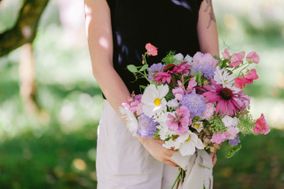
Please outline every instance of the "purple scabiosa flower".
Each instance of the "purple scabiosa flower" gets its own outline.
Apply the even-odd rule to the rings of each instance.
[[[196,94],[195,90],[189,94],[183,96],[182,101],[181,99],[181,104],[185,106],[189,109],[191,116],[191,118],[194,118],[196,116],[202,117],[206,109],[206,104],[205,99],[202,95]]]
[[[238,135],[235,139],[229,140],[229,144],[232,146],[236,146],[240,143],[240,139]]]
[[[164,67],[162,63],[159,63],[151,65],[148,69],[148,79],[152,81],[153,81],[156,74],[156,73],[161,72],[162,72]]]
[[[156,129],[157,123],[151,118],[144,114],[141,114],[138,118],[138,128],[137,133],[139,136],[146,137],[152,137],[156,131]]]
[[[211,55],[207,53],[206,54],[200,53],[202,52],[198,52],[194,55],[193,60],[193,61],[191,65],[192,74],[197,74],[195,73],[201,72],[206,78],[211,79],[214,77],[214,73],[216,69],[217,63],[218,63],[216,59]]]

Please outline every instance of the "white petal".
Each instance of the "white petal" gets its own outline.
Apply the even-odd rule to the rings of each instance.
[[[183,61],[184,57],[183,54],[179,53],[174,56],[174,57],[176,61],[175,62],[175,63],[179,63],[179,62]]]
[[[159,92],[159,96],[157,96],[161,99],[162,99],[168,94],[169,90],[169,89],[168,85],[159,85],[157,88]]]
[[[190,63],[194,60],[193,59],[191,56],[187,55],[186,56],[184,59],[186,62]]]
[[[192,144],[194,143],[185,143],[181,145],[179,149],[180,152],[182,156],[194,155],[192,154],[194,154],[196,150],[194,145]]]

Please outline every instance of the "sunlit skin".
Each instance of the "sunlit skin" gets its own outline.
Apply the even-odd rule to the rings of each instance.
[[[106,0],[85,0],[86,30],[88,41],[91,58],[93,75],[108,101],[114,109],[119,115],[119,108],[122,103],[128,101],[126,100],[131,96],[126,86],[118,74],[113,67],[113,44],[112,40],[113,38],[112,33],[110,11]],[[203,53],[210,53],[216,56],[219,56],[218,36],[215,18],[211,0],[203,0],[199,13],[198,32],[200,44],[200,48]],[[171,161],[171,157],[175,151],[167,149],[162,146],[162,142],[151,138],[147,138],[137,137],[137,138],[149,153],[156,159],[168,165],[178,167],[175,163]],[[212,153],[212,158],[214,165],[216,162],[216,155]]]

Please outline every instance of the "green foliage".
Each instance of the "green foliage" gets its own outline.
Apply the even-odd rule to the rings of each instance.
[[[174,51],[170,51],[166,56],[166,58],[165,56],[162,60],[163,63],[168,64],[173,64],[175,61],[175,56],[174,58],[175,52]]]
[[[127,68],[130,72],[134,73],[138,72],[138,70],[136,66],[134,65],[128,65]]]
[[[232,158],[236,153],[240,151],[242,147],[240,143],[239,145],[232,147],[230,146],[226,153],[226,158]]]
[[[251,115],[249,114],[241,114],[239,117],[239,122],[238,127],[243,134],[251,134],[252,132],[252,130],[255,124],[253,119]]]
[[[212,132],[222,132],[226,131],[226,127],[225,127],[224,123],[223,123],[221,118],[217,116],[215,116],[209,121],[209,125],[210,125],[208,129]]]

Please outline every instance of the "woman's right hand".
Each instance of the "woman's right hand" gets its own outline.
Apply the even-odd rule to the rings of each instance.
[[[178,165],[171,160],[172,155],[176,152],[176,151],[164,148],[162,145],[164,141],[153,139],[154,138],[142,137],[139,136],[138,139],[140,142],[149,153],[157,160],[170,166],[174,167],[178,167]]]

